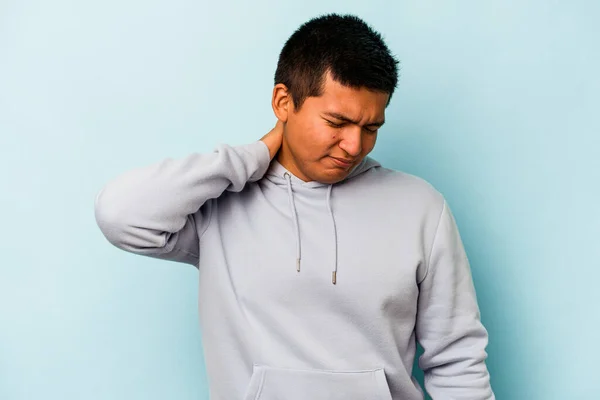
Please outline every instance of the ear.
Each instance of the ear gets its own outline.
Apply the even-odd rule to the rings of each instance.
[[[292,111],[293,106],[292,99],[291,95],[285,85],[281,83],[278,84],[273,87],[272,106],[274,113],[278,120],[283,121],[281,122],[286,123],[289,115]]]

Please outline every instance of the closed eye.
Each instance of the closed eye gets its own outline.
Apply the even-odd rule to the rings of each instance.
[[[333,121],[327,120],[326,120],[328,124],[329,125],[335,128],[340,128],[344,126],[346,124],[342,123],[340,124],[332,122]]]
[[[325,119],[329,126],[336,128],[341,128],[346,125],[346,122],[338,123]],[[376,133],[378,130],[380,126],[379,124],[375,125],[373,126],[375,127],[367,126],[363,127],[364,130],[370,133]]]

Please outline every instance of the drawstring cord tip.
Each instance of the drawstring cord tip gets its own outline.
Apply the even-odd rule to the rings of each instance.
[[[298,257],[297,262],[297,272],[300,272],[300,260]]]
[[[333,271],[332,274],[332,284],[334,284],[335,286],[336,282],[336,271]]]

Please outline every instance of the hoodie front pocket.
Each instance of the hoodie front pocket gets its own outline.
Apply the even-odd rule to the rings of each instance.
[[[331,371],[286,369],[255,365],[251,379],[243,400],[392,400],[392,399],[383,368],[363,371]]]

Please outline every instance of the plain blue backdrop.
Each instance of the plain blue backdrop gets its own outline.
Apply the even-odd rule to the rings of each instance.
[[[135,256],[112,248],[97,229],[93,214],[93,197],[105,182],[127,169],[196,151],[209,152],[219,143],[242,144],[258,139],[274,125],[270,99],[278,52],[293,30],[310,18],[331,11],[357,13],[381,32],[401,62],[401,78],[373,155],[386,165],[421,176],[436,186],[447,198],[454,211],[472,265],[483,321],[490,333],[489,367],[498,400],[555,400],[598,399],[600,244],[598,201],[600,194],[600,27],[600,3],[596,1],[275,1],[112,0],[89,2],[70,0],[3,0],[0,11],[0,399],[109,399],[113,400],[208,399],[197,309],[197,272],[193,267]]]

